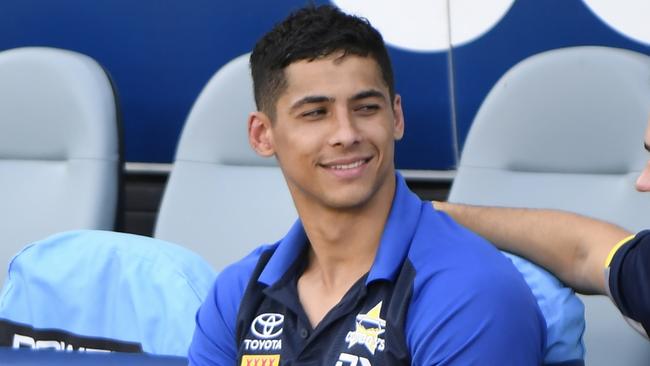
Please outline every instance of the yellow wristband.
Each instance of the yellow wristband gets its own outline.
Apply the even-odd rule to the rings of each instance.
[[[619,241],[610,251],[606,259],[605,264],[605,268],[609,267],[614,256],[620,247],[635,237],[635,235],[631,235]]]

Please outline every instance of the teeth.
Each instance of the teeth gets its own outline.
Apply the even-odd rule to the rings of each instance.
[[[365,161],[361,160],[353,163],[342,165],[333,165],[332,168],[335,169],[340,170],[353,169],[362,165],[364,162]]]

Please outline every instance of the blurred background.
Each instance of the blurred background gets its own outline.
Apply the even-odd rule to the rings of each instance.
[[[121,107],[123,151],[125,163],[117,230],[151,235],[159,205],[184,122],[201,89],[218,69],[232,59],[249,51],[260,36],[294,9],[306,4],[305,0],[247,0],[237,1],[181,0],[58,0],[1,0],[0,5],[0,51],[23,46],[49,46],[79,51],[97,60],[112,77]],[[510,67],[529,56],[551,49],[580,45],[600,45],[629,49],[650,55],[650,29],[647,25],[650,3],[646,0],[609,1],[605,0],[492,0],[486,1],[452,0],[393,1],[383,0],[331,0],[345,11],[367,17],[383,34],[394,64],[398,92],[402,95],[407,124],[405,138],[398,143],[396,162],[416,192],[427,199],[444,199],[454,175],[467,132],[481,103],[493,85]],[[314,1],[319,5],[330,1]]]

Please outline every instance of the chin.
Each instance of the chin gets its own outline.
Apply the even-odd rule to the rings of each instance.
[[[380,182],[376,181],[372,182],[364,181],[359,181],[352,184],[339,187],[327,193],[324,197],[330,207],[341,209],[360,209],[377,200],[381,200],[380,196],[387,192],[382,192],[386,182]]]
[[[340,209],[354,209],[363,207],[370,201],[372,196],[371,192],[366,191],[364,192],[360,192],[355,190],[355,191],[342,192],[334,193],[326,199],[327,205],[333,208]]]

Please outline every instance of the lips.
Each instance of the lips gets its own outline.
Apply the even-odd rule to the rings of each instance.
[[[339,170],[353,169],[360,166],[366,162],[366,160],[360,160],[349,164],[339,165],[334,165],[330,166],[332,169]]]
[[[332,160],[319,165],[335,177],[348,181],[349,180],[358,178],[364,175],[369,162],[373,157],[362,157],[358,157]]]
[[[324,167],[329,169],[338,170],[342,171],[355,169],[360,167],[363,165],[368,163],[371,159],[371,157],[365,157],[363,158],[359,158],[331,161],[331,162],[320,164]]]

